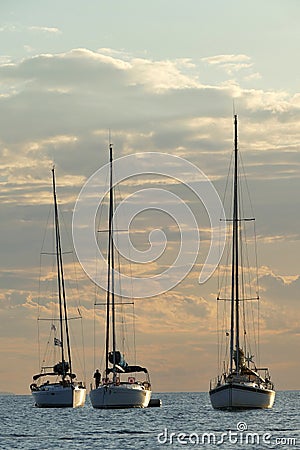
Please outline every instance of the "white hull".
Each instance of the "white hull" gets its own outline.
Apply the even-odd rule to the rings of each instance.
[[[72,408],[84,406],[85,402],[86,394],[86,389],[82,387],[76,386],[67,386],[65,387],[58,383],[55,383],[40,387],[36,390],[32,390],[32,394],[35,402],[35,406],[40,407],[45,407],[49,408],[54,407],[72,407]]]
[[[259,388],[249,384],[248,385],[235,383],[229,384],[229,382],[209,391],[212,406],[216,409],[237,409],[272,408],[275,398],[275,390]]]
[[[151,392],[149,389],[145,389],[142,385],[136,384],[125,383],[118,385],[102,385],[96,389],[90,390],[90,399],[93,407],[105,409],[112,408],[143,408],[148,406],[151,396]]]

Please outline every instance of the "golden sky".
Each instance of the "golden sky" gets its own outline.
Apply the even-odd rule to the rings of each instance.
[[[0,309],[1,368],[0,373],[0,391],[28,394],[32,376],[38,369],[36,335],[37,302],[39,281],[39,258],[46,221],[51,201],[51,166],[55,162],[60,206],[71,235],[71,219],[76,199],[85,182],[108,161],[108,132],[110,128],[116,158],[141,152],[161,152],[186,159],[200,169],[211,181],[222,199],[233,143],[233,105],[239,117],[239,142],[255,212],[258,243],[258,269],[261,299],[261,359],[264,365],[269,366],[277,389],[299,389],[299,294],[300,280],[299,135],[300,99],[298,78],[299,68],[299,6],[297,2],[252,2],[251,7],[241,3],[234,11],[215,0],[204,6],[203,2],[191,1],[188,9],[185,2],[131,2],[128,8],[120,1],[117,16],[113,4],[105,4],[100,11],[95,2],[88,7],[80,0],[76,7],[68,0],[63,5],[57,1],[43,7],[32,1],[1,5],[0,102],[1,262]],[[217,288],[216,272],[204,285],[197,282],[208,250],[207,218],[198,207],[197,199],[181,185],[161,178],[148,180],[142,177],[126,187],[124,193],[147,186],[171,189],[189,205],[197,218],[202,241],[197,261],[189,275],[171,290],[149,299],[140,299],[135,302],[137,351],[139,363],[150,368],[154,391],[206,391],[217,370],[216,302]],[[91,377],[97,363],[94,359],[94,315],[95,287],[78,266],[77,273],[85,338],[87,382]],[[169,229],[168,252],[162,262],[170,265],[178,244],[178,229],[164,216],[145,214],[137,219],[136,245],[145,250],[151,228]],[[98,338],[101,343],[102,318],[98,318]],[[149,274],[160,268],[154,264],[146,268]]]

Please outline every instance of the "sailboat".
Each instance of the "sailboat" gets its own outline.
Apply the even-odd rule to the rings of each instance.
[[[245,309],[247,302],[253,300],[259,300],[259,296],[251,298],[246,295],[245,281],[242,265],[245,258],[242,252],[241,231],[243,222],[253,220],[243,218],[241,211],[240,183],[238,161],[238,132],[237,115],[234,115],[234,155],[233,178],[233,209],[232,218],[228,220],[232,225],[230,288],[231,295],[224,299],[219,295],[218,300],[230,301],[230,330],[226,331],[226,351],[224,360],[218,377],[211,380],[209,393],[212,406],[216,409],[240,409],[263,408],[272,408],[275,398],[274,384],[271,382],[268,368],[257,368],[249,349],[248,332],[245,321],[246,316]]]
[[[108,261],[107,284],[106,309],[106,328],[105,333],[106,337],[105,348],[105,363],[104,376],[99,384],[95,388],[90,390],[90,399],[93,407],[98,409],[119,408],[143,408],[148,406],[151,398],[151,386],[149,373],[147,368],[136,365],[131,365],[127,363],[123,354],[118,348],[117,344],[116,321],[116,305],[114,289],[115,271],[114,231],[113,226],[114,204],[113,173],[113,156],[112,143],[109,147],[110,160],[109,164],[110,174],[109,196],[108,239]]]
[[[69,325],[65,287],[64,273],[58,210],[56,193],[55,170],[53,166],[52,171],[52,177],[54,208],[55,249],[57,276],[58,298],[58,307],[59,311],[58,326],[52,323],[50,334],[53,338],[53,346],[58,347],[60,355],[60,360],[51,366],[42,365],[40,372],[33,376],[33,382],[30,386],[31,392],[35,402],[35,406],[48,408],[53,407],[82,407],[85,403],[86,393],[86,389],[83,382],[75,381],[76,377],[72,365]],[[49,378],[55,380],[50,382]]]

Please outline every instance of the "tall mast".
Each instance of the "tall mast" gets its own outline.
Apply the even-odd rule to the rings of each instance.
[[[113,231],[114,233],[113,226],[114,204],[113,174],[113,147],[111,142],[109,147],[110,153],[110,224],[109,228],[110,232],[111,259],[111,298],[112,320],[112,340],[113,362],[113,381],[115,381],[116,375],[115,367],[116,363],[115,357],[116,349],[116,341],[115,318],[115,305],[114,282],[114,273],[115,265],[114,250]]]
[[[52,171],[53,189],[55,220],[56,251],[57,267],[58,288],[59,300],[60,333],[61,347],[61,357],[63,365],[63,379],[66,374],[64,362],[64,329],[65,331],[67,346],[68,359],[70,371],[72,375],[72,366],[70,345],[70,341],[68,321],[68,317],[66,299],[64,276],[62,255],[61,240],[59,222],[59,218],[57,202],[56,190],[55,175],[55,170],[53,166]]]
[[[233,198],[233,216],[232,223],[233,221],[232,234],[232,256],[231,297],[231,322],[230,345],[230,371],[232,372],[233,368],[234,350],[236,350],[235,354],[236,370],[239,371],[239,275],[238,271],[239,257],[238,228],[239,217],[238,216],[238,136],[237,115],[234,115],[234,175]]]
[[[64,320],[66,336],[67,348],[69,367],[69,371],[72,376],[72,362],[71,358],[70,337],[69,332],[68,317],[67,306],[66,297],[65,286],[64,275],[63,264],[62,255],[61,242],[60,235],[59,222],[58,220],[58,224],[59,250],[60,265],[61,277],[61,286],[64,314]]]
[[[55,170],[53,166],[52,171],[53,197],[54,201],[54,209],[55,231],[56,252],[57,270],[58,296],[59,304],[59,314],[60,332],[60,336],[61,358],[63,366],[63,376],[65,375],[64,366],[64,343],[63,320],[62,295],[61,272],[61,257],[60,238],[59,227],[58,212],[56,192],[55,177]]]
[[[239,371],[239,347],[240,349],[239,340],[239,238],[239,217],[238,194],[238,131],[237,114],[234,118],[235,130],[235,172],[234,176],[235,180],[235,188],[234,186],[235,194],[235,222],[234,220],[236,230],[235,231],[235,303],[235,308],[236,318],[235,316],[236,324],[236,361],[237,371]]]
[[[113,226],[114,204],[113,177],[113,147],[111,143],[109,145],[109,165],[110,174],[109,197],[109,223],[108,246],[108,266],[107,289],[106,319],[106,374],[108,374],[108,366],[109,360],[108,358],[110,342],[110,308],[111,310],[112,340],[113,369],[113,376],[115,379],[115,365],[116,363],[115,358],[116,344],[115,321],[115,309],[114,286],[114,268],[115,264],[114,260],[113,237]]]

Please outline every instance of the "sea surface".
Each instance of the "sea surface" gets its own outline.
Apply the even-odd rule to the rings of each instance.
[[[88,397],[84,407],[79,409],[41,409],[34,407],[32,396],[0,395],[0,450],[22,449],[26,450],[69,449],[101,449],[105,450],[114,449],[120,450],[127,449],[192,449],[203,448],[240,449],[300,449],[300,391],[282,391],[277,393],[274,409],[227,412],[212,410],[207,393],[169,393],[153,394],[153,398],[161,398],[163,407],[158,408],[115,410],[93,410]]]

